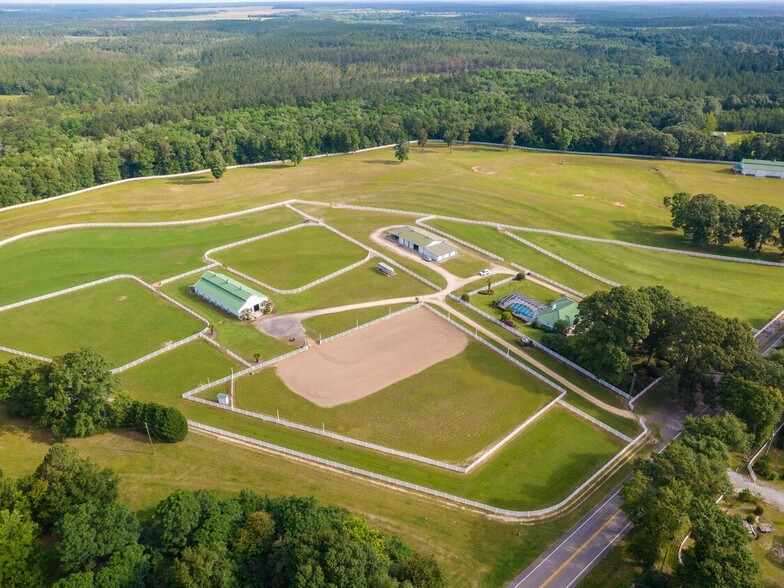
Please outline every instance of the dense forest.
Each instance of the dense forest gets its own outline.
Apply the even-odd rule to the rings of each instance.
[[[168,11],[161,21],[159,7],[40,7],[3,11],[0,32],[0,205],[12,205],[122,178],[202,169],[219,154],[228,164],[284,159],[297,161],[307,154],[346,151],[420,137],[454,137],[551,149],[719,159],[784,158],[784,9],[778,7],[637,7],[633,10],[607,7],[420,4],[359,10],[339,6],[303,5],[251,20],[176,20],[183,13]],[[751,131],[740,143],[731,144],[715,131]]]

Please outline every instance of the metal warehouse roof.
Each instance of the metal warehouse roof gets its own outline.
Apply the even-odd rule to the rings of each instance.
[[[434,243],[440,243],[442,239],[433,236],[423,231],[409,227],[405,227],[405,228],[390,232],[400,239],[403,239],[415,245],[428,248],[428,246]]]
[[[429,252],[439,257],[444,255],[448,255],[455,251],[454,247],[444,242],[440,242],[433,245],[427,246],[426,249]]]
[[[195,289],[214,299],[235,311],[238,312],[247,301],[253,296],[259,297],[263,300],[268,300],[267,296],[223,274],[211,271],[206,271],[194,286]]]
[[[784,172],[784,162],[764,160],[747,159],[743,159],[740,165],[744,170],[749,169],[767,171]]]

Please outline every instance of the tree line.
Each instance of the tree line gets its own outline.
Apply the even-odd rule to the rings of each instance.
[[[114,472],[80,456],[75,449],[59,443],[52,446],[34,473],[15,479],[0,476],[0,585],[11,588],[53,584],[57,588],[213,587],[217,588],[283,586],[307,588],[360,588],[364,587],[439,588],[445,585],[445,576],[433,557],[414,551],[398,538],[370,528],[365,520],[338,507],[321,505],[313,498],[293,497],[270,498],[246,489],[234,498],[220,500],[210,491],[175,490],[155,507],[150,518],[142,522],[128,506],[118,501],[118,477]]]
[[[762,247],[769,244],[779,246],[784,253],[784,212],[778,207],[765,204],[756,204],[740,207],[730,204],[711,194],[697,194],[693,196],[687,193],[680,192],[664,198],[663,204],[671,211],[673,227],[681,229],[686,237],[699,247],[710,245],[725,245],[730,243],[736,238],[742,239],[745,247],[752,251],[761,251]]]
[[[184,439],[188,430],[187,420],[177,408],[158,404],[141,402],[120,391],[119,379],[112,374],[106,360],[93,350],[86,348],[56,357],[48,364],[21,357],[15,357],[0,365],[0,402],[10,416],[32,420],[38,425],[49,429],[56,440],[72,437],[88,437],[112,428],[133,428],[146,430],[158,440],[165,442],[177,442]]]

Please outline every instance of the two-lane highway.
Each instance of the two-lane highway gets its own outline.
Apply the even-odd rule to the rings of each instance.
[[[631,528],[631,523],[621,509],[620,485],[588,513],[557,542],[511,582],[507,588],[573,588],[601,558]]]

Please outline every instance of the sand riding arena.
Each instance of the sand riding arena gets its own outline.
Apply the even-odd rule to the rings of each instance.
[[[466,335],[430,310],[418,308],[314,348],[283,361],[277,367],[277,374],[289,389],[319,406],[331,407],[363,398],[420,372],[463,351],[468,343]]]

